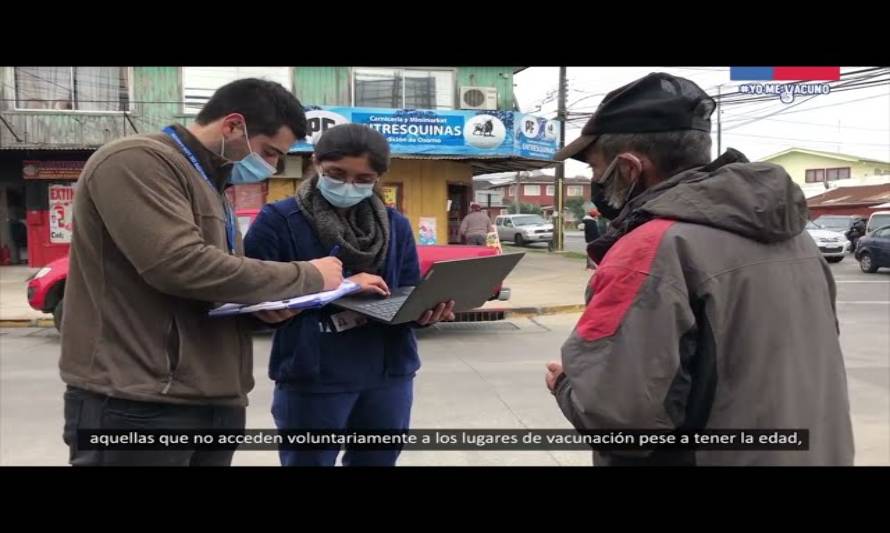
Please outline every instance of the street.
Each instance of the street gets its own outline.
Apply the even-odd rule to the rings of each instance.
[[[575,231],[566,231],[564,235],[564,249],[565,251],[581,253],[582,254],[586,254],[586,244],[583,232]]]
[[[564,247],[564,251],[570,252],[574,252],[582,254],[586,254],[586,244],[583,232],[577,231],[566,231],[564,235],[565,242]],[[532,243],[525,246],[527,248],[539,250],[547,250],[548,246],[547,243]],[[514,243],[507,241],[507,245],[516,247]]]
[[[419,429],[452,428],[570,428],[544,384],[544,363],[559,356],[559,348],[579,317],[578,313],[517,319],[491,323],[443,324],[419,333],[422,367],[416,380],[412,427]],[[832,266],[838,285],[838,310],[853,418],[857,465],[890,465],[890,269],[874,274],[862,274],[851,257]],[[13,328],[0,330],[0,465],[66,465],[67,449],[61,440],[63,386],[58,374],[59,336],[53,329]],[[518,452],[479,451],[415,452],[403,453],[399,465],[500,465],[591,465],[591,454],[585,451],[569,452],[528,451]],[[255,374],[257,381],[248,410],[247,428],[261,429],[275,427],[269,412],[273,386],[265,374],[272,337],[267,333],[255,336]],[[278,465],[276,452],[236,452],[234,465]]]

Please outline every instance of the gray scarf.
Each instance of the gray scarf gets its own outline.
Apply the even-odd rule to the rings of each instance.
[[[337,255],[343,263],[346,270],[352,274],[363,272],[377,274],[383,272],[389,244],[389,221],[385,205],[380,198],[375,195],[346,210],[343,214],[325,199],[317,187],[319,177],[315,176],[301,184],[296,194],[297,203],[301,206],[303,213],[315,230],[323,246],[329,251],[339,245],[340,251]]]

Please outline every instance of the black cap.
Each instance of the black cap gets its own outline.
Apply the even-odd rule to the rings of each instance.
[[[652,73],[644,77],[611,92],[604,98],[593,115],[583,128],[581,136],[558,152],[554,159],[560,161],[570,158],[580,159],[581,155],[602,133],[640,133],[690,130],[711,131],[710,117],[716,106],[714,100],[692,81],[665,73]]]

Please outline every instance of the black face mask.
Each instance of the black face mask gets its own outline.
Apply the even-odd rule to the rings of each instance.
[[[629,202],[644,191],[639,179],[630,193],[626,202],[618,208],[612,206],[607,200],[605,194],[605,190],[602,184],[591,183],[591,197],[592,201],[601,215],[610,221],[616,220],[628,202]]]
[[[601,215],[610,221],[616,219],[621,210],[612,207],[606,199],[603,186],[596,183],[591,183],[591,197],[592,201]]]

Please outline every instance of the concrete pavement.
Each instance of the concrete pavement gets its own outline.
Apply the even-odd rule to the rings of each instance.
[[[52,326],[52,316],[33,309],[29,306],[27,299],[27,279],[40,269],[24,266],[2,266],[0,270],[0,325],[5,326],[19,325],[24,326]],[[45,323],[39,323],[41,319]]]
[[[543,385],[544,363],[559,356],[559,348],[580,316],[576,313],[531,318],[517,317],[494,323],[472,323],[440,325],[420,333],[419,343],[423,366],[416,379],[412,427],[419,429],[456,428],[504,429],[531,428],[557,429],[570,427]],[[857,465],[890,465],[890,270],[870,275],[860,273],[855,262],[846,261],[832,266],[838,285],[838,309],[854,430]],[[61,439],[63,385],[58,375],[59,336],[52,328],[0,328],[0,465],[65,465],[68,453]],[[591,465],[589,452],[523,451],[519,452],[474,451],[405,452],[399,465]],[[258,334],[254,339],[256,387],[252,393],[246,426],[253,429],[273,428],[270,408],[273,385],[266,376],[271,336]],[[236,452],[235,465],[277,465],[277,455],[273,452]],[[530,271],[529,276],[543,276],[547,273]],[[529,263],[544,269],[548,263]]]
[[[583,260],[544,253],[539,250],[508,247],[508,252],[526,252],[525,256],[505,282],[505,286],[510,287],[512,292],[511,299],[506,302],[494,301],[484,305],[486,309],[520,310],[526,314],[544,314],[556,311],[565,312],[577,311],[583,303],[583,292],[589,277]],[[22,326],[41,327],[52,326],[52,316],[29,308],[27,300],[27,278],[38,270],[25,267],[0,267],[0,327]]]
[[[493,301],[483,305],[484,309],[500,308],[517,311],[529,315],[579,311],[584,307],[584,291],[590,279],[590,274],[586,269],[586,262],[582,259],[546,253],[546,251],[506,246],[505,253],[525,252],[525,256],[506,279],[503,285],[511,289],[511,298],[508,302]]]

